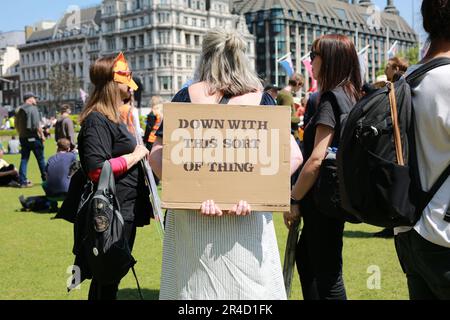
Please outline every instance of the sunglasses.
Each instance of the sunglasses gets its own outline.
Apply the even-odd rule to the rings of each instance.
[[[314,51],[311,51],[310,53],[310,57],[311,63],[318,55],[319,57],[319,53]]]
[[[115,73],[121,76],[126,76],[128,79],[129,80],[133,79],[132,78],[132,73],[133,75],[132,71],[115,71]]]

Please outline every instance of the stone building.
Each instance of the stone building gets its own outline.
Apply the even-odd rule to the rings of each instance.
[[[359,51],[370,44],[368,51],[367,81],[374,81],[376,73],[383,65],[386,60],[386,53],[393,44],[398,40],[398,52],[405,51],[418,45],[418,37],[414,31],[400,15],[393,0],[388,0],[385,9],[377,11],[371,0],[262,0],[233,0],[234,12],[245,15],[246,21],[251,33],[256,36],[256,68],[261,77],[268,83],[276,83],[275,74],[275,43],[278,43],[278,58],[291,51],[293,64],[296,71],[307,74],[300,59],[308,53],[314,40],[324,34],[335,33],[344,34],[352,38]],[[278,82],[280,85],[286,83],[287,77],[284,71],[280,69]]]
[[[131,66],[134,76],[140,79],[143,85],[143,102],[145,106],[152,95],[159,95],[169,100],[188,80],[192,79],[195,67],[198,61],[204,35],[208,29],[215,27],[239,29],[245,36],[249,49],[248,53],[254,64],[255,57],[255,38],[248,30],[244,17],[231,13],[231,8],[228,0],[104,0],[99,6],[66,13],[59,22],[48,28],[27,28],[27,43],[20,47],[22,91],[35,91],[45,101],[54,101],[49,85],[49,73],[53,65],[63,64],[79,79],[83,90],[89,92],[89,68],[91,63],[101,56],[116,55],[120,50],[124,52]],[[79,100],[79,92],[73,92],[65,95],[64,100]]]

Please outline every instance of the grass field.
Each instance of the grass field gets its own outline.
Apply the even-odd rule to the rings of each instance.
[[[73,263],[72,246],[73,242],[72,225],[64,221],[52,219],[55,214],[41,214],[20,212],[19,195],[31,196],[44,194],[39,185],[40,179],[36,161],[32,154],[29,164],[28,178],[36,184],[31,189],[0,188],[0,300],[30,299],[45,300],[82,300],[87,298],[89,281],[85,281],[79,289],[67,294],[66,283],[68,277],[67,268]],[[406,280],[400,268],[395,252],[393,240],[388,240],[372,238],[371,234],[380,229],[365,225],[347,225],[344,237],[344,276],[349,300],[395,300],[408,298]],[[153,300],[158,299],[161,268],[162,240],[154,223],[148,227],[139,229],[133,254],[138,261],[136,269],[145,299]],[[131,271],[122,282],[119,293],[119,299],[139,299],[135,282]],[[287,232],[281,214],[275,214],[275,221],[281,257],[283,262]],[[298,276],[295,275],[291,299],[298,300],[302,299]],[[54,141],[46,141],[46,159],[55,152]],[[18,166],[21,157],[5,155],[5,160]],[[380,270],[379,285],[373,279],[372,272]]]

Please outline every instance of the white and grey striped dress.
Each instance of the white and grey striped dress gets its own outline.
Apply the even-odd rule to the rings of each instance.
[[[279,253],[272,216],[269,212],[254,213],[247,217],[237,216],[209,217],[201,216],[197,211],[179,210],[169,211],[167,215],[165,239],[164,238],[160,299],[165,300],[273,300],[286,299],[285,290]]]

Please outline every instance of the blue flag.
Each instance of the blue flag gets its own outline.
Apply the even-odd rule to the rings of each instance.
[[[289,77],[292,77],[293,73],[294,75],[294,70],[292,60],[290,54],[289,56],[278,62],[280,63],[280,64],[284,69]]]

